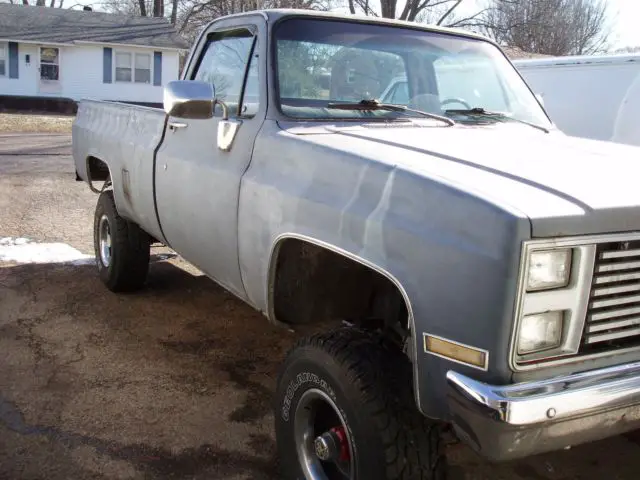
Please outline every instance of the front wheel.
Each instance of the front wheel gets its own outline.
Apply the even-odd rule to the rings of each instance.
[[[124,292],[137,290],[144,284],[148,270],[150,254],[150,237],[137,225],[124,219],[118,214],[114,200],[112,191],[105,191],[100,194],[97,204],[94,219],[94,247],[100,279],[113,292]]]
[[[342,329],[304,339],[290,352],[284,363],[278,382],[275,413],[276,433],[280,463],[285,478],[289,480],[428,480],[445,478],[446,460],[441,450],[440,427],[422,416],[417,410],[413,401],[410,364],[402,353],[384,345],[380,338],[370,333],[354,329]]]

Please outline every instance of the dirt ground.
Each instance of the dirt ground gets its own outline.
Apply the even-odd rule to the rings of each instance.
[[[29,132],[34,133],[71,133],[71,128],[74,116],[68,115],[22,114],[16,114],[0,113],[0,132],[5,133],[25,133]]]
[[[82,480],[87,479],[239,479],[274,480],[279,479],[272,424],[271,401],[278,364],[297,335],[268,325],[264,318],[232,297],[179,258],[156,249],[146,289],[133,295],[114,295],[101,286],[92,264],[34,263],[0,262],[0,479]],[[96,198],[83,183],[75,182],[67,135],[0,136],[0,238],[27,237],[37,242],[63,242],[87,254],[92,254],[91,225]],[[449,448],[453,479],[504,480],[636,479],[640,470],[640,434],[633,434],[499,466],[488,464],[462,445]]]

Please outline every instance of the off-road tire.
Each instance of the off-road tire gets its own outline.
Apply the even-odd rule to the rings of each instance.
[[[294,429],[294,417],[297,403],[306,390],[313,388],[324,392],[333,400],[346,424],[346,429],[351,437],[356,480],[440,480],[446,478],[447,465],[441,438],[441,426],[418,413],[413,397],[411,364],[396,346],[387,345],[379,335],[353,328],[343,328],[331,332],[302,339],[290,352],[284,362],[278,379],[275,410],[275,426],[280,464],[283,478],[290,480],[305,480],[296,449]]]
[[[101,281],[113,292],[130,292],[140,289],[145,283],[148,271],[150,254],[150,237],[136,224],[126,220],[118,214],[114,200],[112,191],[105,191],[100,194],[97,204],[94,219],[94,247],[97,265]],[[101,257],[99,233],[100,221],[104,215],[107,219],[109,224],[111,239],[111,256],[109,264],[105,265]]]

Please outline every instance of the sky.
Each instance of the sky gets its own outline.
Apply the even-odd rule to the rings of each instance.
[[[632,46],[640,46],[640,28],[639,24],[640,18],[640,0],[607,0],[612,16],[611,23],[613,28],[612,37],[610,41],[614,48],[618,48]]]
[[[612,29],[612,33],[609,39],[609,43],[614,50],[618,48],[633,46],[640,46],[640,0],[604,0],[608,4]],[[471,13],[475,13],[483,2],[480,0],[464,0],[460,6],[460,14]]]
[[[609,43],[611,50],[626,47],[640,46],[640,0],[603,0],[609,4],[610,22],[612,27],[612,31]],[[464,0],[458,8],[458,12],[462,16],[476,13],[487,0]],[[100,0],[93,2],[94,9],[101,10],[100,5]],[[398,10],[400,10],[403,0],[398,0]],[[80,2],[78,3],[91,4],[91,1]],[[371,3],[376,3],[375,0]]]

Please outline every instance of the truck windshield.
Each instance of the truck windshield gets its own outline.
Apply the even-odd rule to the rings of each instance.
[[[328,109],[330,104],[373,100],[449,117],[457,122],[480,123],[493,123],[510,118],[545,127],[551,126],[549,120],[531,92],[504,55],[490,42],[458,35],[406,28],[336,20],[293,18],[280,22],[275,30],[277,77],[277,85],[280,109],[285,116],[308,119],[406,119],[407,115],[388,109]],[[478,108],[503,114],[490,117],[463,113]]]

